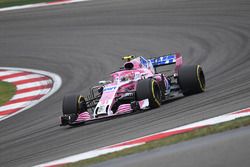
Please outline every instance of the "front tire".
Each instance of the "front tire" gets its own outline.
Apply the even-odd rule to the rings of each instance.
[[[80,113],[81,113],[87,110],[87,108],[85,100],[83,96],[79,95],[71,95],[69,96],[65,96],[63,100],[63,108],[62,113],[63,111],[63,117],[62,115],[61,120],[62,124],[69,124],[75,121]]]
[[[136,97],[137,101],[144,100],[144,99],[148,99],[149,101],[149,107],[151,108],[155,108],[160,107],[161,103],[161,93],[160,88],[158,84],[154,79],[149,78],[147,79],[146,79],[138,81],[136,91]]]
[[[203,92],[205,91],[205,85],[206,87],[205,81],[205,77],[202,69],[200,65],[194,65],[190,66],[181,66],[178,72],[178,83],[183,93],[183,95],[187,96],[190,95]]]

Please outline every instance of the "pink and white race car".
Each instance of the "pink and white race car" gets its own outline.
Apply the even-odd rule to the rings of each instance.
[[[204,92],[205,88],[205,79],[203,71],[200,65],[196,65],[186,66],[182,65],[182,56],[178,53],[173,53],[159,57],[147,59],[143,57],[136,57],[132,55],[121,58],[126,62],[118,71],[111,73],[111,80],[105,81],[100,81],[98,85],[91,88],[89,95],[85,97],[81,95],[75,95],[65,96],[63,100],[63,116],[61,116],[61,125],[75,125],[81,123],[85,123],[94,120],[104,119],[117,116],[123,114],[142,111],[149,109],[160,107],[161,104],[168,100],[181,95],[187,96],[192,94]]]

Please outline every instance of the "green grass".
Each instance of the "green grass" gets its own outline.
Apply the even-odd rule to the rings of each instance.
[[[5,103],[10,100],[11,97],[15,94],[16,88],[13,84],[5,82],[0,81],[0,106],[4,104]]]
[[[0,8],[15,6],[19,5],[23,5],[36,3],[47,2],[51,2],[56,0],[0,0]]]
[[[80,161],[78,162],[64,165],[64,167],[81,167],[88,166],[94,164],[103,162],[112,159],[120,157],[122,157],[136,153],[142,152],[165,146],[172,144],[178,143],[184,141],[190,140],[196,138],[205,136],[226,131],[250,125],[250,116],[241,118],[231,121],[199,129],[189,132],[181,134],[176,135],[158,140],[149,142],[143,145],[135,147],[112,153],[111,153],[94,158],[89,159]]]

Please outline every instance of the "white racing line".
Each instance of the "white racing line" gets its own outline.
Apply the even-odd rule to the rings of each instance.
[[[26,5],[14,6],[10,7],[0,8],[0,12],[3,11],[8,11],[22,9],[34,8],[41,7],[49,6],[60,5],[74,3],[87,1],[91,1],[89,0],[54,0],[56,1],[48,2],[41,3],[31,4]]]
[[[193,123],[172,129],[164,131],[150,135],[138,138],[120,143],[109,146],[104,147],[94,150],[67,157],[57,160],[49,162],[35,166],[36,167],[53,167],[62,165],[70,163],[76,162],[87,159],[97,157],[101,155],[123,150],[127,148],[136,147],[134,146],[142,145],[148,142],[161,139],[164,138],[174,135],[192,131],[196,129],[221,123],[233,120],[237,118],[248,116],[250,116],[250,108],[246,108],[241,110],[226,114],[212,118]]]
[[[0,67],[0,81],[8,82],[12,84],[16,87],[16,91],[13,97],[7,102],[0,107],[0,121],[4,120],[21,112],[30,108],[44,100],[53,94],[61,87],[62,81],[59,75],[45,71],[30,69],[23,68],[5,67]]]

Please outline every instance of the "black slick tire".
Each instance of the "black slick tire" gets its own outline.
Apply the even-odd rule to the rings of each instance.
[[[190,95],[203,92],[205,91],[205,85],[206,87],[205,81],[205,77],[202,69],[200,65],[194,65],[190,66],[182,66],[178,71],[178,83],[183,93],[183,95],[187,96]]]
[[[137,101],[144,100],[144,99],[148,99],[149,101],[149,107],[151,108],[155,108],[160,107],[161,103],[161,93],[160,88],[158,84],[154,79],[149,78],[147,79],[146,79],[138,81],[136,91],[136,97]]]
[[[63,100],[63,115],[67,117],[68,116],[70,116],[71,120],[68,121],[71,122],[72,122],[76,120],[79,113],[80,114],[82,112],[86,111],[87,109],[86,103],[84,97],[80,95],[72,95],[68,96],[65,96]]]

